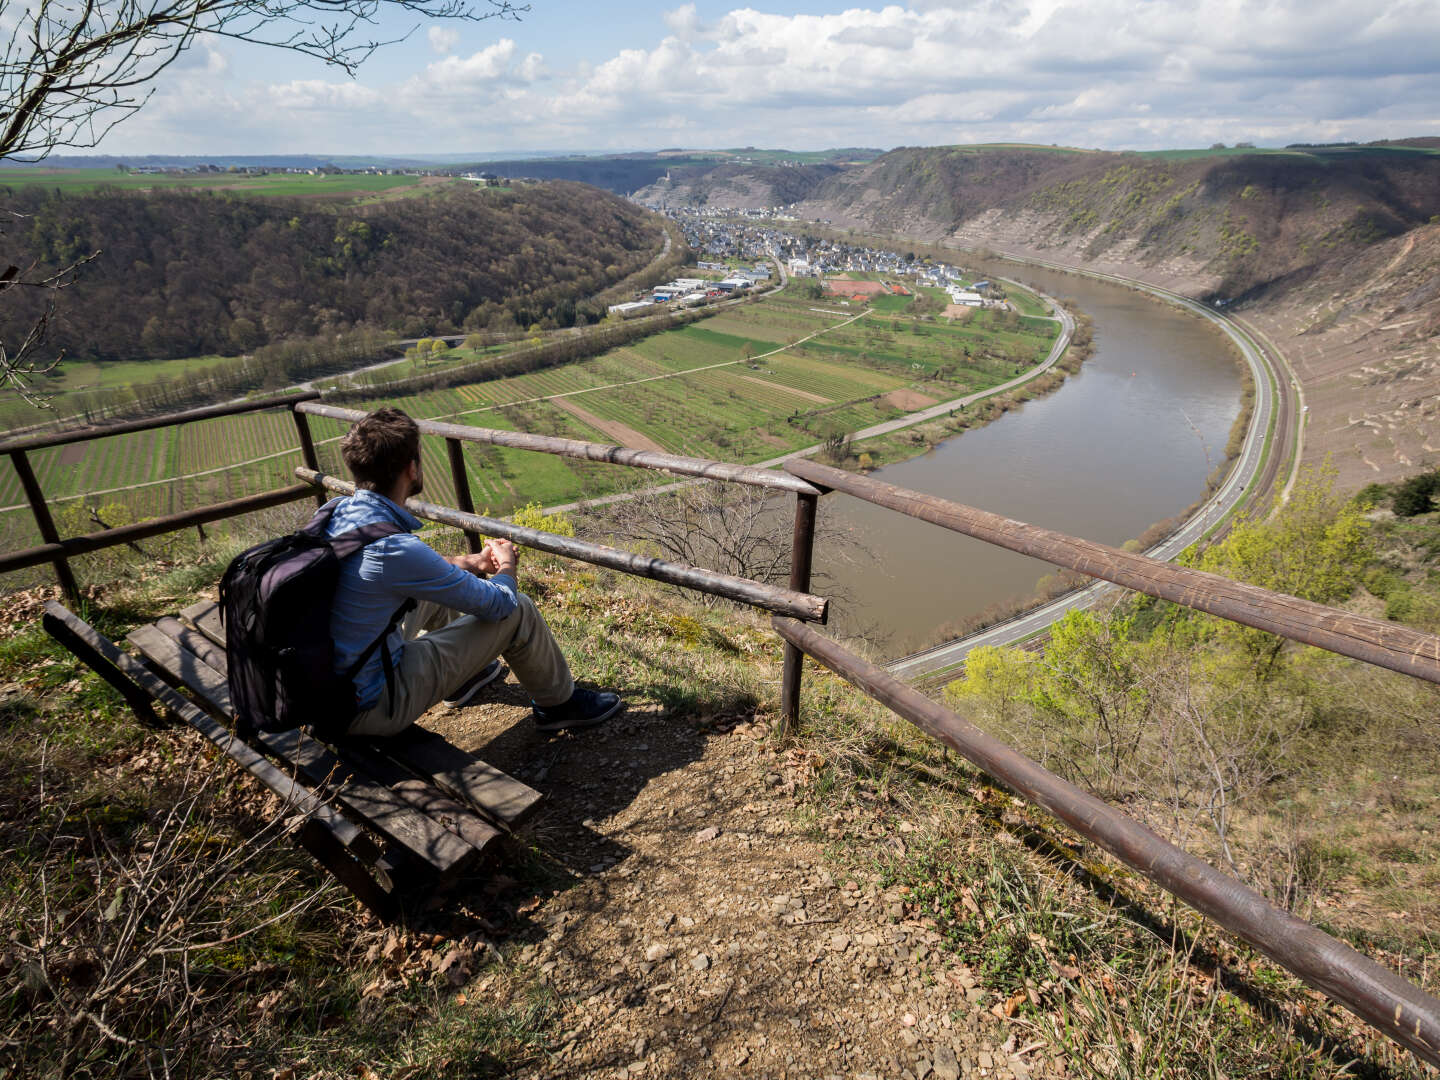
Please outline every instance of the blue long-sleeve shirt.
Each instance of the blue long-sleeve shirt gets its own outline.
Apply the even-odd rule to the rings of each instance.
[[[330,537],[378,521],[395,521],[408,531],[377,540],[342,562],[332,610],[331,631],[335,646],[337,671],[346,671],[382,633],[397,609],[408,599],[432,601],[490,622],[508,617],[518,604],[517,583],[511,575],[497,574],[485,580],[449,563],[413,533],[422,523],[402,507],[375,491],[359,490],[355,495],[337,500],[327,530]],[[366,709],[377,703],[386,686],[381,652],[378,648],[354,678],[358,709]],[[390,634],[388,642],[392,658],[398,664],[405,644],[399,627]]]

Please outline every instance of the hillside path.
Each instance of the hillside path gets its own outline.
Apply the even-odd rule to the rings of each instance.
[[[806,827],[800,792],[818,764],[807,750],[778,748],[751,710],[716,717],[708,728],[674,722],[660,705],[632,696],[626,713],[606,728],[541,742],[526,723],[523,693],[511,678],[485,704],[462,710],[437,709],[425,722],[548,794],[544,811],[529,827],[570,878],[568,884],[521,907],[518,926],[496,941],[517,976],[542,979],[559,1004],[558,1037],[546,1048],[547,1064],[514,1074],[537,1080],[676,1077],[955,1080],[962,1076],[1015,1080],[1064,1075],[1018,1023],[995,1016],[974,974],[941,948],[938,930],[906,904],[901,890],[883,888],[877,872],[852,865],[835,847],[841,837],[863,832],[854,854],[873,844],[905,845],[854,811],[837,811]]]

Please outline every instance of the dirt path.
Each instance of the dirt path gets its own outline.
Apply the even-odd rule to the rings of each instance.
[[[426,721],[549,795],[545,810],[533,826],[548,852],[562,858],[572,880],[527,913],[529,932],[505,936],[508,958],[541,975],[560,1001],[562,1031],[547,1065],[520,1075],[539,1080],[590,1077],[871,1077],[954,1080],[962,1076],[1018,1080],[1063,1074],[1014,1027],[975,1003],[982,996],[970,971],[939,950],[939,933],[912,914],[899,890],[884,891],[873,874],[846,870],[801,823],[793,791],[814,765],[801,750],[775,750],[751,715],[722,717],[709,732],[668,720],[662,706],[635,701],[614,727],[539,743],[526,722],[520,689],[511,682],[500,692],[501,700]]]
[[[665,447],[623,423],[605,420],[569,399],[561,397],[552,399],[555,405],[605,434],[621,445],[639,449],[661,452],[668,452]]]

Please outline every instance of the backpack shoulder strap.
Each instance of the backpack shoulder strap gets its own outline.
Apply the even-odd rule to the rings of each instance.
[[[388,637],[399,625],[407,614],[419,606],[414,598],[407,598],[393,614],[384,630],[361,654],[357,659],[346,671],[346,676],[353,679],[366,664],[378,648],[382,650],[384,671],[387,685],[393,681],[393,661],[387,642]],[[393,686],[391,690],[392,698],[391,704],[393,709]]]
[[[328,501],[317,509],[309,521],[297,531],[302,534],[322,538],[335,509],[341,500],[341,496]]]
[[[410,531],[400,524],[389,521],[380,521],[371,523],[329,538],[329,543],[337,558],[344,559],[354,554],[374,541],[393,535]]]

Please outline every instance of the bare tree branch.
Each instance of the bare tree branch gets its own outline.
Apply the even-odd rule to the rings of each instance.
[[[0,387],[9,386],[31,405],[47,407],[46,399],[34,389],[34,379],[55,369],[63,358],[63,354],[40,354],[55,307],[54,294],[73,285],[81,267],[97,256],[98,252],[71,263],[62,269],[38,278],[28,277],[34,266],[23,272],[13,264],[0,273],[0,295],[13,288],[29,288],[48,293],[43,313],[29,328],[18,344],[11,346],[0,338]]]
[[[519,18],[530,6],[507,0],[484,0],[479,7],[465,0],[91,0],[38,0],[17,12],[0,60],[0,157],[39,161],[60,147],[93,147],[112,126],[141,109],[150,94],[136,89],[152,81],[202,36],[209,35],[290,50],[353,73],[376,49],[408,37],[415,27],[398,37],[371,36],[382,16],[395,11],[412,14],[418,19],[482,20]]]

